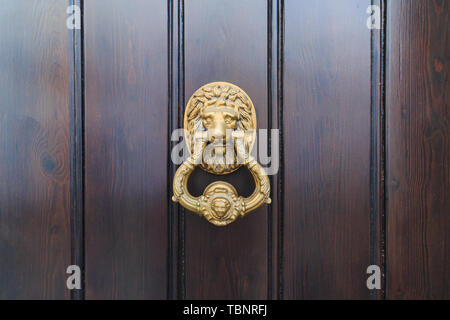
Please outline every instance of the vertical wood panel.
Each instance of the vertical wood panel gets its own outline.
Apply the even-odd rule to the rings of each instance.
[[[233,83],[244,89],[255,104],[259,129],[267,127],[267,1],[241,1],[195,0],[185,2],[185,93],[187,98],[200,86],[213,81],[224,81]],[[186,298],[191,299],[244,299],[267,298],[267,207],[263,207],[224,228],[215,227],[205,220],[185,210],[186,232],[185,236],[186,266]],[[198,170],[190,177],[192,192],[201,193],[206,185],[205,180],[227,180],[242,186],[237,192],[251,189],[250,175],[241,170],[236,175],[229,177],[214,177]]]
[[[152,1],[136,0],[131,3],[119,0],[97,0],[85,2],[86,141],[86,297],[106,299],[120,298],[133,299],[165,299],[167,295],[167,217],[168,213],[167,174],[168,91],[167,65],[167,2],[162,0]]]
[[[366,269],[370,262],[370,167],[371,89],[370,32],[366,26],[366,9],[370,4],[369,0],[353,1],[302,1],[286,0],[285,5],[285,15],[284,106],[285,195],[284,238],[284,299],[302,299],[369,298],[369,291],[366,286]]]
[[[450,231],[450,204],[449,200],[450,180],[449,123],[450,85],[449,79],[450,47],[450,33],[448,25],[450,17],[450,3],[446,1],[388,1],[388,47],[389,61],[387,79],[387,193],[388,198],[387,209],[387,279],[387,297],[391,299],[450,299],[450,269],[449,265]]]
[[[0,299],[68,299],[70,294],[66,287],[66,267],[71,264],[70,243],[70,157],[69,71],[68,62],[69,52],[66,8],[68,2],[44,0],[22,1],[2,1],[0,13],[0,98],[0,295]]]

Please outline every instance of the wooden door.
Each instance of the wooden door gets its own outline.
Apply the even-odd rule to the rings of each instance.
[[[448,124],[450,43],[448,26],[450,9],[448,1],[368,0],[335,1],[277,0],[93,0],[5,0],[0,12],[0,180],[0,299],[424,299],[449,299],[449,287],[449,138]],[[279,129],[279,144],[274,154],[279,160],[279,170],[270,177],[272,203],[225,227],[217,227],[171,201],[173,179],[177,166],[171,159],[173,130],[182,127],[185,105],[196,89],[212,81],[226,81],[242,87],[254,102],[259,129]],[[233,184],[240,194],[247,195],[254,185],[246,168],[221,178]],[[197,169],[190,178],[189,189],[196,195],[218,177]],[[82,267],[82,290],[69,290],[66,286],[66,267],[74,264]],[[381,289],[369,290],[366,283],[370,264],[381,267]],[[68,5],[80,7],[81,28],[67,29]]]

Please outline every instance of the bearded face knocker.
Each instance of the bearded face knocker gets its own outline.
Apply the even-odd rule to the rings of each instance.
[[[217,226],[224,226],[254,210],[264,203],[270,204],[270,187],[268,178],[264,170],[250,154],[256,137],[256,113],[252,102],[248,95],[240,88],[230,83],[222,82],[214,82],[205,85],[198,89],[188,101],[184,117],[185,137],[190,156],[177,170],[173,182],[173,201],[178,202],[184,207],[204,217],[210,222]],[[236,170],[243,165],[248,168],[255,180],[255,191],[248,197],[239,196],[236,190],[231,184],[221,181],[214,182],[207,186],[201,196],[195,197],[190,194],[187,188],[187,180],[197,165],[209,173],[220,175],[228,174]]]

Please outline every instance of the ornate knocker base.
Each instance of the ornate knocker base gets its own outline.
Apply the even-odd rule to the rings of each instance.
[[[217,226],[224,226],[254,210],[264,203],[270,204],[270,186],[268,178],[264,170],[253,157],[249,155],[254,142],[256,127],[256,119],[254,107],[250,99],[243,90],[232,84],[221,82],[207,84],[196,91],[189,101],[185,114],[186,139],[191,156],[180,166],[176,172],[173,183],[173,201],[178,202],[187,209],[205,217],[208,221]],[[242,164],[248,168],[255,180],[255,189],[251,196],[247,197],[239,196],[235,188],[227,182],[218,181],[208,185],[201,196],[195,197],[190,194],[187,187],[187,182],[196,165],[207,171],[216,174],[226,174],[235,170]],[[233,155],[232,160],[225,165],[204,162],[204,153],[207,145],[215,142],[214,150],[223,157],[223,144],[216,144],[219,139],[226,139],[233,144],[232,151],[236,151],[236,156]],[[226,131],[232,131],[231,135],[226,135]]]

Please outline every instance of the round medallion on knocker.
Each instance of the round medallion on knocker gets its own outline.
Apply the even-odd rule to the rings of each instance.
[[[233,139],[231,133],[235,131],[243,132],[245,136],[244,141],[246,150],[250,153],[256,138],[256,130],[257,126],[255,109],[250,97],[240,88],[233,84],[225,82],[213,82],[203,86],[193,93],[187,104],[184,118],[185,138],[189,152],[192,154],[194,147],[194,135],[198,132],[206,132],[208,137],[208,143],[203,154],[203,160],[200,165],[200,167],[210,173],[217,174],[227,174],[233,172],[242,165],[238,163],[236,154],[234,151]]]
[[[203,195],[201,198],[200,208],[205,218],[212,223],[216,225],[226,225],[236,220],[236,218],[243,213],[243,203],[236,190],[231,184],[224,182],[216,182],[210,184],[204,191]]]

